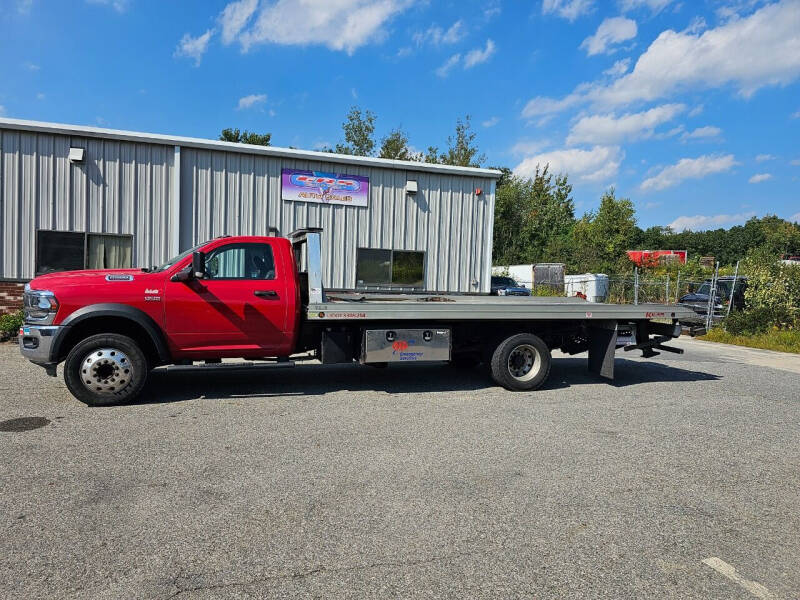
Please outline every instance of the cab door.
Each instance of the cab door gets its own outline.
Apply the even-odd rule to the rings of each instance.
[[[276,265],[273,245],[267,241],[222,243],[207,252],[205,277],[184,282],[167,282],[166,287],[166,328],[173,347],[180,356],[247,357],[276,356],[289,354],[291,343],[287,282],[292,281],[279,271],[282,265]]]

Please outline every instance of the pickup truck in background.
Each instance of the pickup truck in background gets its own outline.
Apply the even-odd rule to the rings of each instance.
[[[646,358],[657,354],[656,349],[682,352],[663,344],[681,333],[679,321],[692,311],[680,306],[591,304],[579,298],[500,298],[483,295],[417,294],[384,294],[322,289],[320,229],[304,229],[285,238],[243,236],[218,238],[193,248],[153,269],[93,270],[54,273],[37,277],[27,285],[24,295],[25,321],[19,332],[20,353],[55,377],[57,364],[64,362],[64,380],[72,395],[88,405],[111,405],[134,400],[144,388],[150,370],[161,365],[178,365],[188,368],[226,368],[221,359],[238,358],[278,367],[293,366],[292,357],[311,354],[324,364],[357,362],[381,366],[396,362],[449,361],[455,363],[487,364],[494,381],[510,390],[534,390],[543,384],[549,375],[552,348],[574,354],[588,351],[588,370],[608,379],[613,379],[615,349],[640,350]]]

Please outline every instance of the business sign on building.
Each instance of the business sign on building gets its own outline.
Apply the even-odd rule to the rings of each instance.
[[[283,168],[282,173],[282,188],[281,199],[286,200],[368,207],[369,189],[369,177]]]

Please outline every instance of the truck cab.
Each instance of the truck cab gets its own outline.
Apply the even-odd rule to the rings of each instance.
[[[285,238],[244,236],[219,238],[190,249],[159,266],[148,269],[70,271],[43,275],[27,284],[24,294],[25,321],[20,331],[19,342],[22,355],[53,373],[57,364],[65,360],[65,379],[73,395],[96,404],[105,399],[118,403],[145,382],[142,374],[157,365],[197,360],[216,361],[226,358],[259,358],[289,356],[295,347],[298,333],[300,287],[291,243]]]

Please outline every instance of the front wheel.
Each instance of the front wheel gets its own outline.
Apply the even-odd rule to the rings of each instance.
[[[126,336],[108,333],[90,336],[73,347],[66,359],[64,370],[65,382],[70,392],[79,400],[90,406],[110,406],[135,399],[145,385],[149,369],[148,361],[138,344],[132,339]]]
[[[505,388],[514,391],[531,391],[540,387],[548,378],[551,365],[551,355],[548,347],[543,340],[532,334],[522,333],[511,336],[498,345],[493,354],[491,362],[491,370],[494,381]]]

